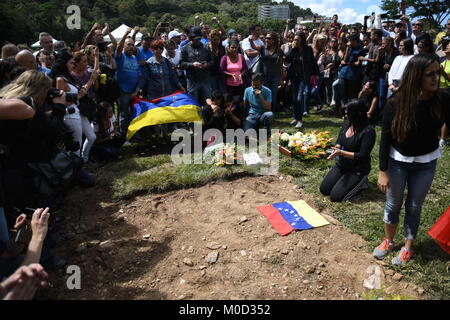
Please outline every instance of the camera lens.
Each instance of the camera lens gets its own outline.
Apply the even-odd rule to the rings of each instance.
[[[67,110],[68,114],[72,114],[76,112],[74,111],[76,111],[74,107],[68,107]]]

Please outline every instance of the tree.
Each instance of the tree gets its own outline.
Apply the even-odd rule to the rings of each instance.
[[[443,21],[450,15],[450,0],[406,0],[406,6],[414,9],[413,14],[412,12],[411,17],[416,18],[423,18],[429,23],[431,27],[438,28],[442,25]],[[391,16],[393,16],[401,14],[400,9],[400,4],[398,0],[382,0],[381,9],[387,12]]]

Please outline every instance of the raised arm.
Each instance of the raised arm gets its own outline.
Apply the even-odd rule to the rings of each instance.
[[[44,240],[47,234],[48,228],[49,208],[44,209],[37,209],[34,213],[32,217],[31,225],[32,233],[32,237],[30,243],[29,243],[27,252],[22,264],[24,266],[34,263],[39,263],[41,255]]]
[[[124,35],[120,41],[116,50],[116,58],[119,59],[122,55],[124,47],[125,40],[126,40],[128,36],[131,32],[132,29],[129,26],[126,31]]]
[[[105,26],[103,30],[103,34],[104,36],[108,35],[110,39],[112,44],[113,44],[113,50],[114,52],[117,47],[117,41],[113,35],[112,35],[110,31],[109,24],[107,23],[105,23]]]
[[[226,39],[227,36],[226,31],[222,25],[221,26],[220,22],[217,17],[213,17],[211,21],[216,23],[221,34],[221,39],[222,41]]]
[[[100,29],[100,25],[99,23],[95,23],[92,27],[91,29],[87,35],[81,47],[83,49],[88,45],[92,43],[92,38],[94,34],[95,30]]]
[[[289,33],[289,29],[290,19],[287,19],[285,29],[283,35],[283,39],[286,40]]]
[[[135,38],[137,34],[140,30],[140,27],[136,26],[133,28],[133,31],[131,37],[134,43],[136,41]]]
[[[163,22],[159,22],[154,31],[153,36],[154,39],[160,39],[160,31],[162,23]]]

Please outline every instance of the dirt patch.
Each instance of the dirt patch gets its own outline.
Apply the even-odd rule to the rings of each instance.
[[[377,263],[371,256],[363,239],[351,233],[331,217],[333,223],[325,227],[293,233],[284,237],[278,234],[256,207],[277,202],[303,199],[314,208],[314,199],[306,195],[285,177],[266,176],[243,178],[232,181],[217,181],[204,186],[154,195],[141,196],[129,201],[111,202],[108,192],[99,186],[92,189],[75,192],[68,198],[69,218],[62,227],[67,237],[67,246],[61,253],[69,264],[81,266],[82,290],[67,290],[65,273],[52,274],[52,287],[48,292],[48,298],[81,299],[356,299],[363,290],[363,280],[368,277],[367,266]],[[394,272],[385,267],[386,276],[383,283],[388,293],[418,298],[415,285],[392,279]]]

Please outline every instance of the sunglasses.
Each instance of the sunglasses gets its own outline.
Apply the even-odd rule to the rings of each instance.
[[[274,38],[268,37],[264,38],[267,40],[272,40]]]
[[[162,46],[158,46],[153,49],[155,50],[164,50],[164,47]]]
[[[413,26],[418,26],[422,27],[424,25],[420,24],[413,24]]]

